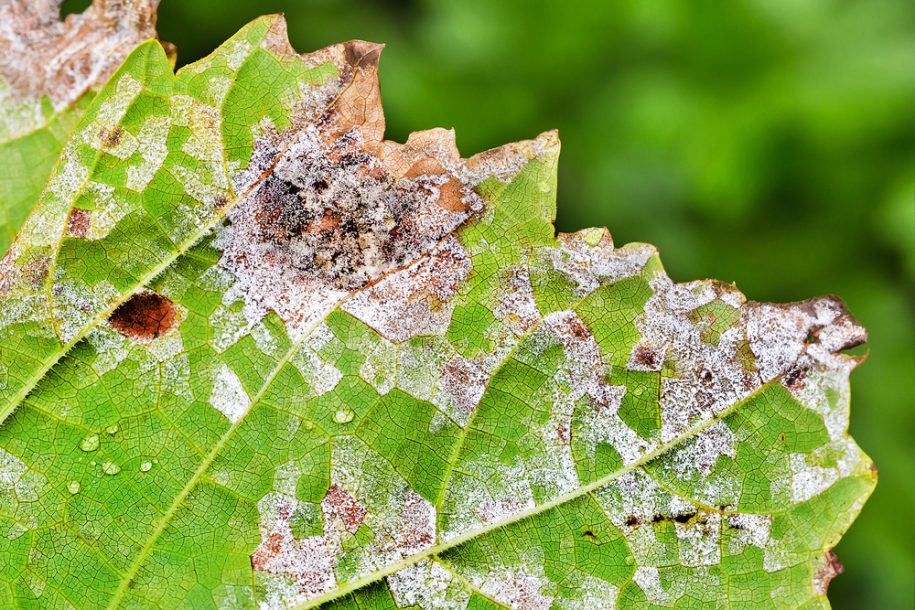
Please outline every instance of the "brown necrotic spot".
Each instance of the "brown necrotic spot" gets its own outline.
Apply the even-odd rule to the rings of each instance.
[[[120,143],[123,133],[123,128],[119,126],[116,126],[111,128],[107,128],[103,127],[99,132],[98,136],[100,140],[105,148],[111,148],[115,147]]]
[[[78,238],[85,238],[91,225],[91,215],[89,211],[77,208],[73,208],[68,217],[67,232],[68,236]]]
[[[154,292],[146,291],[135,295],[116,308],[109,318],[110,325],[120,333],[139,342],[148,342],[165,334],[173,327],[176,321],[176,309],[174,303],[165,297]]]

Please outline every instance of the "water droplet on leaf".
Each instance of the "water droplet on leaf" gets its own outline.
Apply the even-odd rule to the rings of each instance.
[[[114,435],[119,431],[119,426],[116,424],[112,424],[105,429],[106,433],[113,436]]]
[[[90,452],[94,451],[98,449],[100,444],[99,435],[94,434],[84,438],[80,444],[80,449],[86,452]]]
[[[121,470],[120,466],[111,461],[107,461],[103,463],[102,468],[103,472],[108,475],[114,475],[118,474]]]
[[[152,462],[148,461],[143,461],[140,466],[140,470],[143,472],[149,472],[152,468]]]
[[[77,481],[73,480],[75,481],[71,481],[68,485],[68,490],[71,495],[79,494],[81,488],[81,484]]]

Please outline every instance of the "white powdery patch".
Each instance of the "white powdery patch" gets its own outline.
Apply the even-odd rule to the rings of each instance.
[[[569,401],[556,400],[552,402],[553,411],[546,423],[533,431],[536,442],[533,453],[525,461],[525,468],[532,484],[538,487],[546,497],[556,497],[581,487],[570,444],[572,412],[575,404]]]
[[[732,458],[736,458],[736,437],[729,427],[722,421],[717,421],[688,440],[673,452],[670,462],[675,476],[683,480],[692,480],[698,478],[706,478],[711,475],[720,457],[725,456]]]
[[[601,443],[611,444],[627,465],[634,462],[651,449],[652,444],[643,439],[618,416],[618,410],[626,391],[626,386],[613,386],[606,381],[607,367],[603,361],[598,344],[585,325],[574,311],[568,310],[549,314],[543,320],[543,328],[561,342],[565,352],[568,375],[568,389],[552,397],[559,402],[567,401],[573,404],[586,395],[594,408],[583,413],[578,423],[581,427],[580,439],[593,450]]]
[[[237,71],[243,64],[253,51],[253,47],[248,40],[241,38],[228,40],[224,54],[225,60],[227,64],[233,71]]]
[[[446,363],[434,370],[442,371],[435,381],[437,391],[431,396],[431,401],[462,427],[466,427],[484,393],[493,373],[511,351],[511,345],[502,344],[497,350],[478,359],[470,360],[450,349],[454,355]]]
[[[610,234],[602,229],[598,234],[594,230],[568,234],[560,233],[558,237],[560,248],[550,248],[548,252],[551,257],[554,268],[567,277],[576,285],[576,291],[582,296],[591,293],[603,284],[610,283],[639,274],[652,256],[656,254],[655,248],[646,244],[630,244],[620,248],[614,248]]]
[[[450,324],[454,305],[453,298],[473,267],[466,251],[456,238],[449,236],[431,251],[404,269],[384,276],[381,280],[356,293],[345,302],[341,308],[377,331],[389,340],[399,343],[420,335],[444,334]]]
[[[175,163],[170,166],[170,171],[186,193],[196,202],[191,205],[185,203],[173,206],[172,213],[161,219],[172,240],[179,243],[187,238],[189,234],[201,226],[203,220],[210,218],[213,210],[217,209],[233,197],[226,170],[222,138],[222,115],[218,108],[206,104],[190,96],[176,95],[170,98],[172,125],[187,127],[192,135],[182,144],[182,151],[195,160],[188,166]]]
[[[496,318],[503,322],[516,336],[522,337],[543,319],[536,304],[528,270],[524,267],[515,267],[508,270],[508,285],[498,294],[498,301],[494,311]]]
[[[669,592],[664,589],[661,583],[659,571],[657,567],[649,566],[641,566],[636,569],[633,579],[645,594],[648,601],[654,604],[669,606],[673,604],[676,600]]]
[[[803,404],[817,412],[822,416],[831,440],[837,441],[846,436],[849,423],[850,386],[849,375],[858,362],[855,358],[835,357],[829,367],[819,362],[812,362],[812,358],[802,356],[799,364],[805,372],[803,377],[788,387],[789,391]]]
[[[334,366],[324,361],[316,353],[305,347],[301,347],[292,357],[290,361],[300,372],[313,391],[313,396],[320,396],[334,389],[342,378],[342,372]]]
[[[0,76],[0,106],[3,110],[0,114],[0,141],[9,141],[37,130],[46,125],[48,121],[44,115],[41,99],[21,99],[12,89],[6,79]]]
[[[107,134],[123,131],[120,127],[120,123],[133,102],[142,91],[142,84],[128,73],[123,73],[119,78],[116,85],[114,94],[103,101],[91,123],[79,132],[77,137],[79,141],[100,151],[111,149],[113,154],[122,158],[127,158],[136,149],[136,139],[124,137],[124,148],[119,150],[120,143],[111,148]]]
[[[679,560],[680,564],[689,567],[694,567],[720,564],[721,556],[721,513],[714,513],[700,512],[701,519],[697,518],[686,523],[675,522],[675,531],[678,541]]]
[[[857,324],[837,299],[828,297],[787,305],[754,304],[747,312],[747,333],[751,348],[757,359],[757,365],[763,380],[768,381],[790,370],[805,352],[811,359],[828,367],[842,369],[848,359],[837,352],[862,343],[866,337],[864,329]]]
[[[395,386],[397,379],[399,353],[396,346],[383,338],[373,341],[366,337],[356,349],[365,358],[359,370],[359,377],[367,382],[381,395],[385,395]]]
[[[745,337],[740,319],[720,335],[717,345],[703,340],[699,326],[690,319],[690,314],[698,308],[715,300],[732,289],[719,284],[704,282],[676,284],[660,271],[649,283],[654,292],[646,304],[644,312],[636,318],[635,324],[644,340],[634,348],[632,358],[657,363],[670,360],[677,374],[663,377],[660,402],[662,419],[661,441],[669,442],[687,433],[698,424],[709,419],[748,395],[759,386],[759,379],[745,368],[740,353]]]
[[[143,375],[144,378],[148,378],[151,385],[153,380],[157,380],[161,389],[188,399],[192,399],[190,362],[183,345],[183,339],[180,332],[170,332],[145,344],[136,344],[132,352],[140,364],[140,373],[150,373],[157,372],[158,376],[150,375]],[[176,305],[176,327],[187,313],[180,306]]]
[[[793,453],[789,456],[788,469],[784,476],[772,482],[771,491],[774,497],[783,500],[789,500],[794,503],[804,502],[828,489],[838,480],[852,475],[863,463],[863,454],[854,442],[847,437],[818,448],[810,454]],[[831,463],[833,466],[823,466],[822,463]]]
[[[127,338],[107,326],[97,326],[86,335],[85,340],[95,348],[96,354],[90,365],[97,375],[102,376],[107,372],[116,368],[129,355],[131,346]]]
[[[771,515],[743,513],[725,515],[725,526],[729,528],[730,540],[728,555],[738,555],[748,546],[754,546],[761,549],[765,549],[769,542],[772,519]]]
[[[485,579],[481,583],[479,577],[473,578],[474,582],[483,593],[500,603],[517,610],[548,610],[553,606],[554,596],[546,594],[543,590],[550,587],[551,583],[542,573],[544,569],[536,564],[496,569],[485,575]]]
[[[577,578],[574,587],[575,592],[573,597],[561,596],[556,600],[558,607],[569,610],[592,610],[596,609],[607,610],[612,610],[616,608],[619,591],[618,587],[602,579],[590,576],[586,576],[582,578]]]
[[[233,370],[227,365],[223,363],[216,373],[213,388],[209,400],[210,404],[228,418],[233,424],[238,422],[248,411],[251,406],[251,401],[240,380]]]
[[[84,339],[95,348],[95,354],[90,366],[99,377],[120,366],[126,359],[136,363],[140,374],[138,378],[145,387],[168,391],[174,395],[188,398],[192,397],[190,362],[185,350],[180,332],[170,332],[160,337],[147,341],[141,342],[123,335],[106,324],[93,328]],[[180,306],[176,305],[176,327],[187,312]]]
[[[95,209],[88,212],[90,222],[85,234],[81,236],[87,239],[101,239],[108,235],[113,227],[129,212],[130,206],[128,202],[117,195],[113,186],[95,181],[88,181],[84,192],[95,200]]]
[[[347,550],[349,563],[358,566],[357,573],[364,574],[421,551],[434,544],[436,540],[436,511],[434,506],[415,492],[384,458],[373,451],[361,441],[353,437],[343,437],[335,440],[331,462],[332,468],[331,478],[333,485],[346,490],[359,500],[366,511],[362,517],[365,526],[375,534],[374,538],[364,544]]]
[[[449,571],[436,561],[425,560],[387,577],[387,584],[396,604],[400,607],[416,606],[422,610],[465,610],[470,599],[470,592],[454,579]]]
[[[670,560],[666,555],[665,546],[658,541],[651,523],[658,517],[668,519],[676,516],[695,513],[697,509],[691,501],[678,495],[673,495],[642,470],[637,469],[622,476],[594,493],[595,497],[612,523],[626,536],[627,544],[635,559],[637,565],[662,565]]]
[[[261,609],[270,610],[292,607],[337,586],[334,570],[335,560],[339,542],[335,536],[314,536],[296,539],[291,530],[290,521],[298,506],[298,502],[293,498],[272,491],[259,501],[258,510],[261,516],[261,543],[252,556],[252,566],[259,575],[265,589],[264,599],[261,603]]]
[[[442,540],[447,541],[465,533],[469,530],[499,522],[536,506],[528,475],[522,464],[516,463],[510,466],[503,465],[497,456],[484,454],[478,459],[467,463],[465,471],[471,475],[456,471],[452,476],[447,494],[446,504],[451,507],[452,513],[447,525],[448,529],[441,533]]]
[[[168,154],[167,141],[172,117],[164,116],[156,116],[146,119],[136,138],[137,142],[137,150],[141,156],[138,164],[130,165],[127,169],[126,187],[137,192],[143,192],[151,181],[164,162]]]
[[[50,178],[42,197],[42,205],[28,218],[21,231],[19,239],[14,245],[14,253],[30,246],[49,246],[56,250],[60,236],[64,234],[68,216],[73,203],[90,177],[90,169],[79,160],[79,146],[83,144],[100,149],[104,146],[100,135],[120,129],[118,125],[133,101],[141,91],[141,83],[128,74],[123,74],[116,83],[114,93],[102,102],[93,120],[73,137],[63,150],[57,169]]]
[[[0,449],[0,514],[15,520],[20,526],[30,529],[39,526],[34,512],[35,504],[40,494],[45,492],[48,484],[47,479],[42,475],[30,469],[18,458],[4,449]],[[23,533],[20,528],[12,527],[5,533],[9,539],[16,538]]]

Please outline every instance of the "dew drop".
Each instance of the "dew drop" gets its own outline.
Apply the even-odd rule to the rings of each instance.
[[[304,420],[303,425],[306,430],[312,430],[314,427],[314,423],[310,420]]]
[[[152,462],[148,461],[145,461],[141,463],[140,467],[140,471],[143,472],[149,472],[152,468]]]
[[[67,489],[71,495],[75,495],[79,493],[81,488],[81,484],[77,481],[74,480],[69,482]]]
[[[116,424],[112,424],[105,429],[106,433],[112,436],[116,434],[119,430],[119,426]]]
[[[99,447],[100,443],[99,436],[94,434],[84,438],[80,444],[80,449],[85,452],[89,452],[96,451]]]
[[[121,470],[120,466],[111,461],[107,461],[103,463],[102,468],[103,472],[108,475],[117,475]]]
[[[348,423],[352,421],[354,417],[354,412],[348,408],[337,410],[337,412],[334,415],[334,421],[339,424],[344,424]]]

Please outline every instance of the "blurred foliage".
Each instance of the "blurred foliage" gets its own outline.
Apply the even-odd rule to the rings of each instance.
[[[834,608],[913,608],[915,470],[910,437],[915,427],[915,112],[915,3],[893,0],[732,0],[728,2],[653,0],[570,2],[553,0],[291,1],[162,0],[159,21],[160,36],[178,45],[180,64],[205,55],[247,21],[263,13],[286,12],[292,43],[302,51],[357,37],[387,43],[381,70],[389,138],[403,140],[410,131],[436,126],[456,127],[459,146],[466,155],[558,126],[563,143],[558,224],[561,231],[607,224],[619,244],[636,239],[658,245],[675,280],[715,277],[736,282],[751,299],[785,301],[827,293],[840,294],[870,331],[869,359],[853,376],[852,434],[882,469],[877,491],[837,551],[848,571],[830,586]]]

